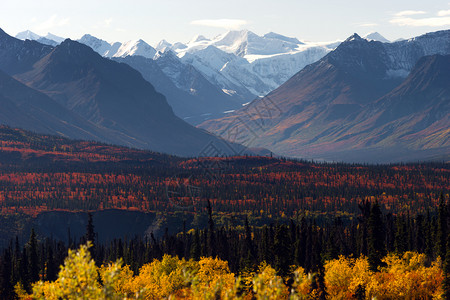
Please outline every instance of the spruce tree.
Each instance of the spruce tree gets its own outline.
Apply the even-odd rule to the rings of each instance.
[[[397,216],[396,219],[396,223],[395,240],[394,245],[395,243],[395,251],[400,254],[406,251],[407,249],[407,244],[406,227],[405,218],[402,216]]]
[[[30,287],[29,268],[29,264],[27,252],[27,248],[25,246],[21,254],[21,257],[18,264],[19,266],[19,281],[27,292],[31,291]]]
[[[289,268],[293,262],[290,254],[289,247],[290,244],[288,236],[286,227],[282,225],[277,225],[275,229],[275,233],[273,246],[274,260],[274,267],[280,275],[284,276],[288,274]]]
[[[96,258],[95,253],[96,253],[95,248],[96,250],[95,243],[95,234],[93,222],[93,217],[91,213],[88,213],[88,222],[86,228],[86,233],[84,238],[85,242],[91,241],[92,245],[89,249],[91,256],[91,257],[95,259]]]
[[[371,209],[368,222],[368,242],[367,240],[368,248],[368,260],[371,271],[377,272],[378,268],[382,264],[381,259],[385,256],[386,252],[385,247],[385,234],[384,230],[381,210],[377,200],[372,206]]]
[[[444,260],[446,255],[446,249],[448,232],[447,227],[447,209],[445,201],[442,192],[440,195],[440,199],[438,211],[438,224],[436,240],[436,244],[437,250],[436,248],[437,255],[441,257],[442,260]]]
[[[0,296],[1,294],[4,299],[13,299],[14,292],[13,290],[13,286],[11,282],[12,276],[12,260],[11,253],[10,249],[6,249],[3,254],[3,255],[0,259]]]
[[[443,299],[450,299],[450,239],[447,235],[446,248],[446,253],[444,262],[443,266],[444,270],[444,279],[443,286],[444,292]],[[447,220],[446,227],[447,225],[447,230],[450,230],[450,205],[448,206],[447,207]]]
[[[28,270],[29,276],[29,280],[33,283],[39,280],[39,263],[37,249],[38,246],[37,243],[36,235],[34,229],[31,230],[30,238],[27,244],[28,252],[29,256],[28,257],[29,261]]]
[[[212,209],[210,201],[208,197],[207,202],[208,222],[207,243],[206,242],[207,252],[208,256],[214,257],[217,255],[216,246],[216,242],[215,231],[214,222],[212,216]]]
[[[242,255],[240,265],[251,270],[255,264],[255,252],[252,240],[250,227],[248,222],[248,218],[246,215],[245,222],[245,239],[243,245]]]
[[[57,277],[57,266],[55,262],[54,257],[52,244],[47,238],[47,245],[46,249],[47,255],[46,263],[45,279],[49,281],[54,281]]]
[[[443,299],[450,299],[450,239],[447,240],[446,249],[446,254],[444,264],[443,266],[444,270],[444,279],[443,286],[444,292]]]
[[[190,258],[194,259],[195,260],[199,260],[201,253],[200,237],[198,228],[196,229],[194,233],[193,241],[192,241],[190,253]]]

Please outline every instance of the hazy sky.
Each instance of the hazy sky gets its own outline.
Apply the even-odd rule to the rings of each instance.
[[[11,35],[29,29],[43,36],[48,32],[64,37],[79,39],[83,34],[88,33],[111,42],[142,38],[153,46],[163,38],[171,42],[186,42],[197,34],[213,37],[230,29],[248,29],[258,34],[263,34],[271,31],[305,40],[316,41],[327,41],[343,39],[356,32],[362,35],[376,30],[389,39],[406,38],[432,31],[450,28],[450,0],[373,0],[369,1],[359,0],[338,1],[324,0],[227,0],[223,1],[211,0],[131,0],[127,1],[111,0],[78,0],[74,1],[56,0],[1,0],[0,19],[0,27]]]

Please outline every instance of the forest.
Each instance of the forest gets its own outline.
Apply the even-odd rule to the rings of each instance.
[[[367,202],[360,206],[360,214],[357,222],[345,226],[338,217],[331,223],[318,226],[314,220],[292,220],[287,224],[271,224],[256,228],[245,222],[244,228],[228,227],[217,227],[213,221],[210,204],[208,208],[209,220],[206,228],[165,236],[157,241],[152,233],[149,239],[136,238],[129,240],[116,239],[106,244],[96,243],[95,227],[90,214],[85,236],[79,241],[70,241],[68,245],[48,238],[40,242],[33,230],[28,242],[21,248],[16,238],[1,254],[0,291],[8,299],[61,299],[78,292],[80,299],[161,299],[166,298],[179,299],[374,299],[447,299],[450,295],[450,210],[442,195],[437,210],[415,216],[383,214],[378,203]]]
[[[449,183],[450,168],[448,162],[372,165],[316,162],[268,156],[207,157],[183,158],[129,148],[43,135],[3,126],[0,130],[0,221],[7,225],[10,219],[22,220],[16,228],[6,226],[0,230],[14,232],[44,212],[58,211],[87,213],[88,222],[84,236],[79,239],[68,234],[67,242],[31,230],[27,241],[18,237],[8,240],[0,252],[0,293],[4,299],[64,299],[79,293],[81,299],[236,299],[449,299],[450,238]],[[205,222],[186,224],[185,218],[182,230],[155,236],[152,231],[144,236],[120,237],[103,242],[96,232],[91,213],[107,209],[149,212],[173,216],[186,215],[204,218]]]
[[[47,210],[91,211],[111,208],[131,210],[172,212],[179,210],[186,210],[195,213],[206,207],[206,200],[210,200],[215,212],[251,212],[256,215],[275,217],[293,217],[299,214],[353,216],[358,213],[358,204],[364,201],[378,201],[384,210],[396,213],[418,212],[425,213],[425,208],[437,206],[440,193],[449,194],[450,165],[444,162],[386,165],[364,165],[336,163],[319,163],[281,158],[257,156],[183,158],[91,142],[75,141],[57,137],[40,135],[6,127],[0,127],[0,212],[4,214],[21,213],[35,215]]]

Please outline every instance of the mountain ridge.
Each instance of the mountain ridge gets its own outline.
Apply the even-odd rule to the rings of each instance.
[[[397,133],[406,131],[406,125],[399,126],[398,131],[385,131],[379,126],[365,124],[377,100],[388,94],[405,81],[402,77],[388,76],[390,70],[397,66],[388,54],[396,53],[395,44],[405,60],[410,59],[401,66],[407,69],[414,61],[415,65],[420,62],[419,54],[429,52],[450,52],[447,48],[448,41],[442,39],[433,45],[440,46],[421,50],[419,46],[432,37],[442,38],[448,35],[450,31],[445,31],[422,36],[411,40],[388,44],[364,39],[356,34],[351,36],[336,49],[317,62],[306,67],[277,89],[270,93],[264,98],[255,100],[246,107],[220,119],[207,121],[199,126],[225,137],[226,130],[235,119],[247,119],[247,126],[255,122],[245,112],[255,109],[265,101],[273,102],[282,112],[279,116],[265,120],[269,127],[262,133],[255,125],[251,128],[259,134],[254,145],[267,148],[283,155],[316,159],[351,161],[356,158],[359,162],[363,161],[365,151],[372,151],[372,155],[367,158],[379,162],[400,157],[414,159],[418,157],[426,157],[429,150],[429,156],[435,157],[449,151],[444,132],[438,133],[438,127],[434,132],[429,126],[436,126],[419,122],[423,115],[412,115],[411,118],[416,117],[416,122],[407,122],[410,126],[419,124],[420,130],[439,137],[445,148],[439,147],[439,142],[433,141],[433,147],[427,147],[416,144],[409,140],[398,144],[398,153],[394,153]],[[379,140],[370,138],[370,128],[379,130]],[[450,127],[446,119],[442,119],[444,126]],[[426,148],[424,153],[420,154],[422,146]],[[426,76],[437,77],[429,72]],[[383,134],[393,138],[383,138]],[[386,155],[379,154],[386,150]],[[245,131],[243,125],[238,127]],[[249,135],[244,133],[242,139]],[[448,107],[440,109],[448,111]],[[393,156],[389,158],[389,150]],[[353,122],[358,119],[360,124]],[[390,126],[396,126],[394,121]]]
[[[6,55],[0,57],[0,68],[12,66],[9,73],[17,80],[25,84],[35,92],[46,94],[46,102],[50,98],[67,111],[92,126],[83,128],[89,133],[98,131],[109,134],[94,139],[106,142],[186,156],[197,156],[210,142],[226,153],[230,153],[230,144],[202,130],[191,126],[174,115],[164,96],[156,92],[153,86],[145,80],[140,73],[127,65],[104,58],[86,45],[67,39],[56,47],[49,47],[30,40],[22,41],[9,36],[1,30],[0,35],[0,51]],[[17,66],[17,54],[25,53],[21,58],[23,66]],[[51,120],[43,118],[43,122]],[[242,149],[237,144],[235,148]],[[70,133],[65,135],[71,137]],[[65,120],[70,124],[70,120]]]

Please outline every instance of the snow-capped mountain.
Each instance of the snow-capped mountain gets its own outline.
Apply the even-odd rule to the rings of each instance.
[[[193,38],[187,45],[188,47],[183,51],[189,51],[191,52],[212,45],[228,53],[232,53],[243,58],[248,55],[270,55],[294,52],[299,46],[304,44],[295,38],[289,38],[272,32],[263,36],[259,36],[251,31],[245,30],[240,31],[229,31],[210,40],[201,35]]]
[[[334,50],[318,61],[307,66],[265,97],[254,100],[248,105],[219,119],[209,120],[198,126],[227,139],[227,132],[231,126],[237,126],[233,130],[240,133],[239,137],[231,138],[252,142],[252,146],[266,148],[282,155],[325,160],[379,162],[428,159],[440,155],[449,153],[448,129],[449,125],[449,93],[450,29],[427,34],[407,40],[393,43],[383,43],[376,41],[370,41],[354,33]],[[258,109],[274,103],[278,112],[265,119],[266,127],[262,130],[261,123],[253,122],[248,116],[258,114]],[[248,120],[247,123],[232,124],[236,120]]]
[[[88,46],[101,55],[106,57],[110,57],[109,53],[112,47],[113,46],[109,43],[101,39],[99,39],[89,34],[85,34],[77,41]]]
[[[28,39],[29,40],[36,40],[40,38],[41,38],[41,36],[29,30],[27,30],[19,33],[15,36],[17,39],[24,40]]]
[[[296,38],[287,37],[273,32],[260,36],[248,30],[230,31],[211,39],[198,34],[187,43],[176,42],[172,44],[163,39],[153,48],[142,40],[132,41],[123,44],[119,43],[112,44],[89,35],[85,35],[78,41],[87,45],[103,56],[111,58],[115,57],[140,56],[154,59],[161,68],[165,75],[169,77],[177,87],[184,91],[195,94],[193,82],[182,77],[191,72],[195,73],[195,78],[205,78],[225,94],[230,95],[235,103],[244,104],[275,89],[308,64],[315,62],[339,45],[340,41],[332,43],[313,43],[300,41]],[[203,76],[199,77],[195,72],[199,72]]]
[[[15,36],[17,39],[24,40],[28,39],[29,40],[35,40],[41,43],[46,45],[55,46],[59,44],[66,39],[53,34],[49,33],[45,36],[41,36],[29,30],[27,30],[19,33]]]
[[[167,49],[173,46],[172,45],[172,44],[166,41],[166,40],[162,40],[156,45],[155,50],[158,52],[163,52]]]
[[[58,43],[58,44],[61,43],[65,40],[65,38],[57,36],[49,32],[46,36],[43,37],[50,40],[52,40]]]
[[[91,47],[95,51],[101,55],[105,57],[115,57],[138,56],[142,56],[148,58],[152,58],[156,55],[156,50],[151,46],[141,39],[127,42],[123,43],[118,42],[114,43],[109,43],[101,39],[95,37],[89,34],[86,34],[77,41]]]
[[[170,59],[165,58],[162,70],[174,83],[178,87],[185,91],[190,91],[192,87],[187,87],[187,82],[180,75],[186,64],[192,66],[197,70],[211,83],[227,94],[239,98],[242,104],[248,102],[259,96],[265,95],[283,84],[296,73],[306,66],[319,60],[339,45],[341,41],[316,43],[301,41],[295,38],[287,37],[273,32],[260,36],[247,30],[231,31],[210,39],[200,35],[196,36],[186,43],[179,42],[172,44],[164,40],[159,43],[154,49],[142,40],[122,44],[118,43],[112,45],[92,37],[88,40],[79,40],[89,45],[102,55],[108,57],[142,56],[158,60],[162,56],[154,53],[158,51],[161,53],[172,52],[177,55],[170,55]],[[380,33],[370,33],[363,38],[374,43],[380,43],[385,57],[387,71],[385,76],[406,78],[419,56],[438,53],[445,54],[446,50],[441,53],[435,49],[447,49],[445,45],[449,43],[445,38],[427,37],[429,35],[399,42],[389,43]]]
[[[287,37],[273,32],[260,36],[248,30],[230,31],[212,39],[208,39],[202,36],[197,36],[182,47],[175,48],[164,43],[164,47],[174,50],[184,62],[192,64],[210,80],[219,84],[223,89],[236,90],[242,89],[250,91],[255,96],[264,95],[278,87],[305,66],[318,60],[339,45],[339,42],[329,43],[316,43],[302,42],[295,38]],[[227,87],[230,83],[239,87]]]
[[[112,56],[115,57],[138,56],[142,56],[148,58],[152,58],[156,55],[156,50],[151,46],[144,41],[140,39],[139,40],[131,41],[122,44]]]
[[[256,88],[261,88],[260,86],[265,84],[255,76],[247,71],[245,65],[249,65],[248,61],[231,53],[227,53],[213,46],[209,46],[204,49],[199,50],[194,53],[186,53],[181,57],[181,61],[186,64],[194,66],[198,70],[211,82],[220,88],[226,93],[236,95],[242,98],[244,103],[249,101],[257,96]],[[241,72],[246,72],[246,76],[242,73],[237,79],[228,71],[236,68],[232,66],[239,66],[237,67]],[[250,89],[246,87],[250,85]]]
[[[391,42],[379,33],[377,32],[371,32],[364,36],[363,38],[370,41],[377,41],[385,43],[389,43]]]
[[[156,47],[163,50],[156,53],[155,49],[142,40],[128,42],[123,44],[119,42],[112,44],[87,34],[77,41],[87,45],[101,55],[129,65],[139,71],[147,81],[153,84],[158,91],[163,93],[178,116],[196,125],[211,117],[221,117],[224,112],[240,108],[242,104],[253,98],[253,94],[248,91],[241,91],[246,97],[237,96],[235,91],[221,89],[219,85],[211,82],[191,64],[184,64],[173,51],[167,49],[173,44],[163,41]]]
[[[387,59],[386,65],[387,67],[386,75],[394,77],[406,78],[420,57],[437,54],[444,55],[450,54],[450,30],[443,30],[425,34],[417,37],[392,43],[388,43],[382,44],[384,47]]]

